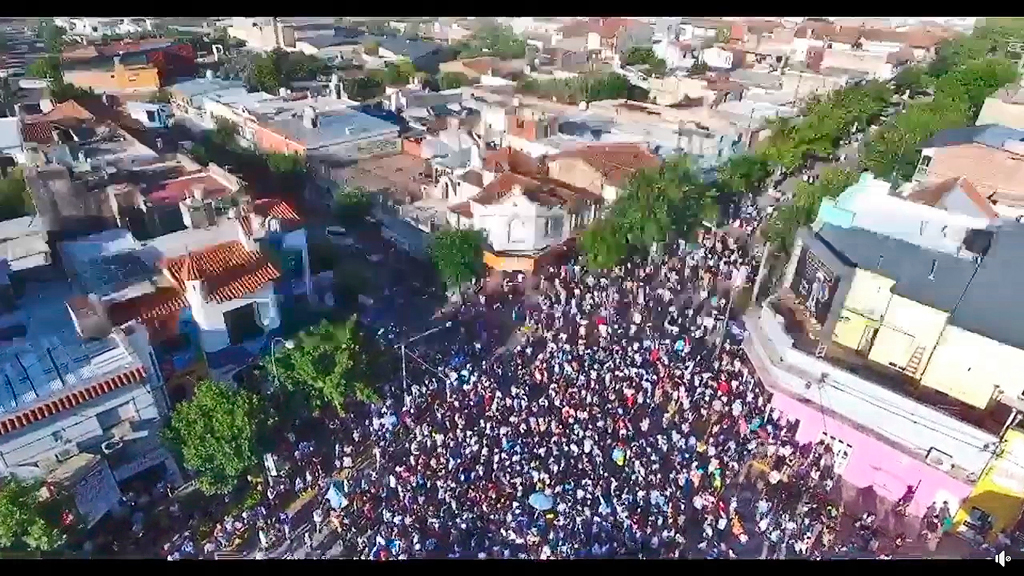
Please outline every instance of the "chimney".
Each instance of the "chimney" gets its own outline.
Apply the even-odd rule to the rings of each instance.
[[[42,112],[46,113],[54,109],[54,103],[52,99],[48,98],[44,98],[39,101],[39,105]]]
[[[281,87],[278,89],[278,93],[279,97],[286,97],[288,94],[288,89],[285,87]]]
[[[205,78],[208,80],[213,80],[215,77],[214,73],[212,69],[207,69],[205,73]]]
[[[121,68],[121,57],[122,56],[118,55],[113,57],[113,61],[115,70],[116,69]]]
[[[190,251],[185,254],[183,265],[179,275],[189,301],[203,301],[203,295],[202,280],[199,274]]]
[[[204,199],[204,188],[202,184],[193,185],[190,189],[191,195],[194,200],[199,203],[202,203]]]
[[[236,222],[238,238],[241,243],[248,251],[252,251],[256,250],[256,245],[253,239],[253,231],[255,227],[254,215],[246,211],[242,213]]]
[[[318,127],[318,119],[316,110],[311,106],[307,106],[303,108],[303,124],[306,129],[314,129]]]

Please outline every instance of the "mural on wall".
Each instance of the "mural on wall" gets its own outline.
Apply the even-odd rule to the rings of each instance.
[[[800,256],[791,286],[791,290],[805,306],[820,326],[825,324],[839,285],[838,279],[830,268],[808,249],[804,248]]]

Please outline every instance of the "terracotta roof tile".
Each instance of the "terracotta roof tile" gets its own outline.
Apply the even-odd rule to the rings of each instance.
[[[928,168],[928,183],[952,178],[966,177],[983,197],[990,198],[997,193],[1002,197],[1024,198],[1024,156],[1007,151],[972,142],[965,144],[936,148]]]
[[[187,306],[187,302],[182,291],[177,287],[159,287],[155,291],[132,298],[110,304],[107,309],[108,316],[112,324],[119,326],[132,321],[142,321],[174,313],[179,311]]]
[[[448,210],[454,213],[466,218],[472,218],[473,214],[472,213],[471,203],[467,201],[455,204],[448,207]]]
[[[22,125],[22,135],[23,141],[44,145],[54,143],[53,126],[50,122],[44,121],[26,122]]]
[[[35,119],[54,122],[53,121],[72,119],[86,121],[95,121],[95,116],[74,100],[69,100],[57,104],[52,110]]]
[[[208,247],[202,250],[168,260],[166,266],[171,275],[183,288],[188,268],[191,264],[195,276],[202,282],[206,300],[221,303],[253,293],[268,283],[280,277],[280,271],[261,253],[247,250],[240,241],[235,240]]]
[[[564,158],[579,158],[597,170],[613,185],[622,185],[635,171],[646,168],[655,168],[661,165],[661,160],[644,146],[632,143],[619,143],[587,146],[555,155],[552,160]]]
[[[127,371],[107,379],[47,400],[40,404],[20,413],[0,419],[0,435],[9,434],[58,413],[72,409],[77,406],[120,388],[143,380],[146,375],[144,367],[137,366]]]
[[[498,58],[490,57],[481,57],[462,60],[460,62],[463,66],[481,75],[488,74],[498,64],[499,60]]]
[[[217,198],[231,193],[228,187],[209,173],[202,172],[162,182],[149,189],[145,194],[146,199],[153,204],[176,204],[187,198],[191,190],[196,187],[202,187],[204,198]]]
[[[573,208],[582,203],[594,203],[600,201],[600,197],[589,191],[577,188],[563,182],[543,177],[530,177],[510,172],[501,173],[470,200],[475,203],[483,205],[497,204],[510,195],[517,187],[521,190],[523,195],[533,202],[546,207],[563,206]]]
[[[253,205],[253,210],[256,215],[265,218],[276,218],[283,221],[300,222],[302,219],[289,203],[279,199],[265,198],[256,201]]]
[[[531,175],[540,173],[540,165],[536,160],[527,154],[517,149],[506,147],[493,152],[485,156],[483,163],[486,171],[496,174],[509,171],[521,174]]]

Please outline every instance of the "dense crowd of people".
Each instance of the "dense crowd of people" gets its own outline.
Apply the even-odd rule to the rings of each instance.
[[[837,482],[829,445],[800,446],[793,425],[770,406],[770,398],[742,352],[743,324],[730,318],[733,294],[754,275],[753,256],[740,238],[754,229],[754,208],[736,210],[732,232],[705,231],[695,245],[671,244],[647,261],[632,260],[609,272],[595,272],[573,262],[546,271],[538,291],[523,298],[512,285],[501,295],[481,293],[462,308],[461,338],[445,337],[440,348],[417,348],[422,366],[401,390],[391,390],[368,417],[344,417],[334,424],[333,465],[344,480],[334,483],[306,444],[297,444],[292,466],[278,474],[295,493],[319,489],[312,529],[303,535],[306,547],[313,548],[313,534],[333,529],[344,557],[383,559],[423,558],[738,557],[832,557],[856,550],[884,558],[900,547],[906,536],[880,546],[882,536],[866,516],[844,536],[842,506],[829,499]],[[256,529],[262,555],[291,535],[291,519],[274,507],[274,486],[269,486],[264,504],[221,523],[200,550],[207,556],[236,544],[237,534]],[[482,316],[506,308],[525,323],[514,344],[505,349]],[[171,557],[196,556],[196,546],[189,541],[187,555],[179,548]],[[323,495],[333,483],[341,497],[327,502]],[[365,467],[358,460],[368,444]]]
[[[374,457],[344,483],[346,499],[333,525],[352,556],[376,559],[430,557],[569,558],[625,555],[647,557],[715,557],[811,555],[830,549],[840,514],[826,498],[834,483],[828,446],[798,447],[782,416],[770,409],[768,397],[740,348],[744,327],[728,318],[733,290],[751,276],[750,256],[729,233],[705,232],[696,246],[674,245],[659,259],[632,261],[608,273],[595,273],[575,264],[558,267],[544,277],[538,299],[527,303],[523,336],[502,361],[480,340],[431,357],[442,369],[410,385],[408,402],[395,398],[378,407],[369,425]],[[766,479],[756,479],[748,464],[759,459],[769,461]],[[481,295],[474,306],[500,307],[505,300]],[[739,225],[749,230],[751,212],[744,209]],[[521,310],[523,306],[511,299],[506,304]],[[786,465],[776,471],[775,459]],[[342,451],[355,449],[345,441]]]

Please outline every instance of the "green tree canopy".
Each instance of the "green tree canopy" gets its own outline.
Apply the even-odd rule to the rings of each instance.
[[[436,232],[431,240],[429,251],[431,259],[446,285],[451,289],[457,288],[480,277],[483,272],[483,248],[485,244],[485,238],[479,230],[465,229],[460,230],[448,229]]]
[[[0,479],[0,550],[17,551],[51,551],[64,544],[65,536],[60,529],[59,510],[40,500],[40,484],[32,482],[25,482],[11,476]]]
[[[748,194],[756,196],[760,193],[762,187],[772,172],[768,160],[756,154],[734,155],[717,169],[720,188],[723,192],[738,195]]]
[[[283,390],[300,406],[306,406],[313,410],[318,410],[326,405],[332,406],[340,413],[345,412],[345,403],[351,399],[372,403],[379,401],[370,377],[371,372],[356,321],[355,315],[345,322],[336,325],[325,321],[301,334],[295,347],[281,351],[276,358],[276,376]]]
[[[603,218],[594,222],[583,231],[580,238],[581,250],[585,258],[587,266],[595,269],[606,270],[616,267],[628,254],[629,248],[625,235],[617,221],[612,218]]]
[[[652,47],[648,46],[633,46],[627,52],[625,58],[625,65],[630,66],[645,65],[649,65],[658,58],[655,53]]]
[[[336,218],[342,225],[352,227],[364,225],[367,218],[372,214],[373,201],[364,188],[358,187],[343,187],[335,193],[332,209]]]
[[[383,74],[374,74],[370,73],[365,76],[350,79],[346,79],[343,83],[347,95],[351,99],[362,102],[375,99],[381,97],[385,92],[385,85],[382,78]]]
[[[34,78],[47,79],[54,85],[64,83],[61,63],[61,59],[59,55],[46,55],[32,62],[25,71],[27,75]]]
[[[833,167],[824,170],[818,180],[812,184],[805,182],[799,182],[792,202],[781,207],[773,214],[765,229],[765,239],[788,253],[792,248],[796,233],[799,228],[811,224],[816,218],[822,199],[836,197],[857,181],[858,176],[854,171]]]
[[[385,65],[383,76],[383,81],[386,86],[402,86],[407,85],[416,74],[416,69],[411,61],[403,58],[393,63],[389,63]]]
[[[604,269],[616,266],[630,251],[647,252],[655,245],[673,237],[692,238],[705,220],[714,219],[717,208],[714,201],[716,191],[703,182],[687,157],[672,157],[657,169],[640,170],[632,176],[605,216],[584,232],[581,241],[583,251],[589,265]]]
[[[197,386],[191,399],[177,405],[172,413],[169,426],[164,430],[164,438],[181,454],[185,466],[197,474],[200,489],[206,494],[225,494],[230,492],[245,473],[258,462],[257,441],[259,430],[266,416],[256,396],[243,390],[237,390],[223,383],[202,380]]]
[[[526,42],[515,34],[511,27],[490,24],[482,27],[469,38],[455,45],[455,50],[458,58],[463,59],[484,56],[492,56],[502,59],[516,59],[526,57]]]
[[[438,85],[441,90],[446,90],[458,88],[465,86],[470,85],[471,81],[467,75],[457,72],[442,72],[438,78]]]
[[[65,38],[66,32],[62,27],[58,26],[52,20],[41,22],[37,31],[37,37],[43,41],[49,54],[53,54],[60,55],[66,44]]]
[[[3,221],[28,215],[34,212],[34,205],[22,173],[19,169],[16,169],[0,180],[0,221]]]
[[[589,102],[601,100],[629,98],[634,95],[631,85],[625,77],[617,73],[603,73],[586,74],[571,78],[544,80],[539,80],[529,77],[525,77],[518,83],[517,91],[527,94],[535,95],[540,98],[549,99],[553,98],[561,103],[576,104],[584,101]]]
[[[281,87],[285,86],[286,81],[283,72],[275,60],[274,53],[257,56],[252,63],[245,80],[247,87],[252,91],[260,91],[276,95]]]

